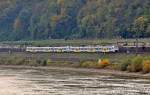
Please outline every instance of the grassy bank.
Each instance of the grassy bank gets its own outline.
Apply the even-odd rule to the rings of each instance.
[[[89,53],[33,53],[35,54],[29,53],[14,53],[10,54],[5,52],[4,53],[0,53],[0,64],[3,65],[16,65],[35,66],[51,66],[66,67],[85,68],[91,68],[102,69],[106,69],[122,71],[136,72],[149,73],[150,71],[150,55],[149,53],[141,54],[137,56],[134,54],[118,54],[120,53],[114,54],[107,54]]]
[[[92,38],[92,40],[88,39],[72,40],[65,40],[61,39],[63,40],[58,39],[58,40],[56,39],[54,40],[48,40],[32,41],[8,41],[0,42],[2,45],[2,43],[7,44],[22,45],[26,45],[41,46],[54,46],[69,45],[73,45],[71,46],[78,45],[92,45],[103,44],[101,45],[106,44],[113,44],[119,42],[134,42],[137,40],[135,39],[97,39],[93,40]],[[150,39],[146,38],[148,39],[139,39],[140,42],[150,43]]]

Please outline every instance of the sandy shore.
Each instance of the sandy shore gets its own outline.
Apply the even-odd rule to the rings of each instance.
[[[0,77],[0,81],[1,79],[0,84],[0,95],[24,95],[20,93],[22,93],[22,91],[20,90],[18,90],[20,89],[14,86],[13,85],[12,81],[13,82],[17,80],[13,77],[6,77],[2,76],[4,77]]]
[[[76,72],[89,73],[93,73],[103,75],[110,75],[120,77],[135,78],[139,78],[150,79],[150,73],[146,74],[140,73],[142,72],[134,73],[133,73],[125,71],[112,70],[106,69],[94,69],[80,68],[63,67],[47,66],[49,67],[37,67],[31,66],[33,67],[29,66],[12,66],[0,65],[1,68],[15,68],[13,69],[17,68],[30,69],[45,69],[49,70],[47,69],[53,70],[68,71]]]

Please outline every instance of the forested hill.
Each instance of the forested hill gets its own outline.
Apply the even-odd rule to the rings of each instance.
[[[120,37],[125,38],[146,37],[150,37],[150,0],[0,0],[0,40],[28,40],[51,39],[78,39],[85,38],[89,39],[100,38],[109,38]]]

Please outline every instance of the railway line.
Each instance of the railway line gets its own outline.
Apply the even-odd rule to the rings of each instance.
[[[0,52],[11,52],[9,53],[14,52],[27,52],[27,51],[26,47],[0,47]],[[136,46],[118,46],[118,50],[115,52],[113,53],[135,53],[137,48]],[[143,53],[150,53],[150,46],[138,46],[138,52]],[[100,53],[103,53],[105,52],[105,50],[102,52]],[[106,51],[106,53],[109,53],[109,51]],[[80,52],[79,50],[78,52]],[[57,53],[56,51],[55,53]]]

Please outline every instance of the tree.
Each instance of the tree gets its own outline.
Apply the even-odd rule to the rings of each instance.
[[[133,32],[135,32],[135,34],[136,38],[143,37],[144,37],[144,32],[145,34],[148,24],[148,19],[146,17],[140,16],[142,17],[137,17],[139,18],[135,19],[133,26]]]
[[[16,18],[14,22],[13,28],[14,26],[14,31],[17,31],[21,29],[22,23],[21,25],[21,20],[18,18]]]
[[[134,38],[138,35],[141,39],[141,37],[150,37],[150,8],[149,3],[150,5],[150,0],[135,0],[131,2],[131,0],[0,0],[0,40],[15,40],[17,35],[18,39],[23,40],[30,39],[34,40],[54,38],[60,39],[71,38],[86,38],[90,39],[101,38],[112,38],[116,37],[129,38]]]

